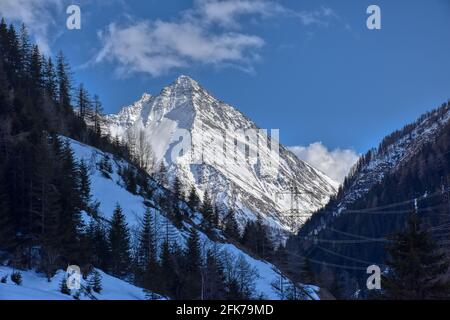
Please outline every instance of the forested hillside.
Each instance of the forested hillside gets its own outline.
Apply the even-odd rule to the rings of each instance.
[[[56,61],[41,54],[37,45],[31,44],[25,25],[18,30],[1,19],[0,28],[0,263],[9,274],[1,275],[0,289],[6,289],[14,297],[39,295],[35,283],[42,283],[31,270],[48,279],[48,297],[72,296],[76,299],[111,297],[128,299],[138,289],[124,285],[119,278],[145,289],[149,299],[164,297],[175,299],[253,299],[265,297],[272,299],[317,299],[317,287],[303,286],[299,281],[290,279],[263,258],[274,260],[274,248],[261,221],[249,222],[243,231],[239,229],[232,211],[228,212],[223,219],[219,219],[218,209],[207,192],[201,199],[192,186],[182,184],[177,177],[170,182],[163,164],[151,177],[140,165],[139,158],[117,139],[112,139],[101,130],[102,106],[98,96],[91,96],[82,84],[75,86],[69,64],[62,53],[57,54]],[[80,266],[86,285],[81,291],[68,290],[61,272],[69,265]],[[112,293],[114,285],[130,288],[130,294],[122,297]],[[101,272],[107,272],[108,283],[102,286]],[[34,279],[32,283],[24,284],[28,279]]]
[[[288,248],[295,254],[306,256],[315,261],[313,265],[317,275],[321,275],[323,284],[330,288],[336,296],[349,297],[359,289],[365,290],[366,268],[373,263],[385,269],[388,258],[386,249],[391,243],[390,236],[404,229],[410,216],[416,214],[423,220],[423,228],[429,231],[443,250],[447,252],[449,235],[447,230],[450,219],[450,126],[449,117],[450,103],[445,103],[441,107],[426,114],[414,123],[392,134],[383,140],[377,150],[372,150],[362,157],[342,186],[338,194],[321,210],[314,214],[297,235],[289,241]]]

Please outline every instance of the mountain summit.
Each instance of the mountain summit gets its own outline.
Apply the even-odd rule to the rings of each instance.
[[[223,216],[232,208],[241,226],[249,219],[254,220],[260,215],[266,224],[282,234],[296,230],[312,212],[323,206],[336,191],[337,183],[322,173],[299,159],[284,147],[278,143],[277,131],[262,130],[235,108],[215,98],[193,79],[184,75],[179,77],[157,95],[144,94],[141,99],[130,106],[124,107],[118,114],[106,116],[106,128],[109,133],[127,142],[141,140],[141,143],[131,143],[140,154],[146,156],[150,154],[154,170],[162,161],[168,167],[169,177],[179,176],[187,191],[193,185],[201,196],[207,191],[221,209]],[[142,140],[147,141],[143,147]]]

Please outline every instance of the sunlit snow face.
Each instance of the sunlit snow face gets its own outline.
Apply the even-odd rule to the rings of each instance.
[[[203,133],[199,134],[201,141],[194,144],[189,130],[178,128],[173,134],[167,152],[169,156],[169,162],[173,163],[180,157],[186,156],[190,157],[190,163],[197,164],[202,164],[206,163],[223,165],[231,167],[234,166],[239,166],[245,163],[254,166],[258,166],[261,175],[272,175],[276,177],[279,165],[279,129],[274,129],[270,130],[271,135],[269,139],[268,134],[268,130],[262,129],[257,129],[237,130],[233,133],[228,133],[223,130],[216,130],[214,135]]]

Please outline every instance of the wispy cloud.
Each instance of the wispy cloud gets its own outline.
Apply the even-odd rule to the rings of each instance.
[[[299,19],[303,25],[320,24],[325,24],[327,19],[335,15],[331,9],[323,7],[314,12],[295,12],[286,8],[277,2],[265,0],[195,0],[193,8],[180,13],[177,18],[170,20],[144,20],[129,22],[124,25],[112,23],[98,34],[101,41],[102,46],[98,53],[93,60],[94,63],[108,62],[117,63],[116,70],[120,75],[126,75],[131,73],[140,72],[146,73],[156,77],[164,74],[176,68],[186,67],[197,64],[221,66],[232,66],[251,71],[253,63],[259,59],[259,51],[265,44],[265,40],[257,35],[242,32],[242,18],[246,16],[258,19],[265,19],[277,16],[288,16]]]
[[[330,150],[320,142],[316,142],[306,146],[295,146],[288,148],[301,159],[323,172],[333,179],[339,182],[343,182],[344,179],[349,172],[351,168],[357,161],[359,157],[355,151],[351,149],[340,149]]]
[[[137,72],[143,72],[158,76],[174,68],[187,66],[191,63],[215,64],[239,62],[243,63],[248,62],[256,57],[250,50],[263,46],[264,42],[260,37],[238,33],[227,33],[215,34],[207,31],[197,24],[187,21],[175,23],[156,20],[158,21],[142,21],[127,27],[120,28],[115,24],[110,24],[106,32],[98,33],[103,45],[94,62],[111,61],[119,62],[118,71],[122,74]]]
[[[56,12],[62,12],[62,0],[0,0],[0,15],[12,21],[21,22],[25,23],[29,29],[31,35],[33,35],[42,52],[47,54],[50,53],[49,36],[51,27],[54,27]]]

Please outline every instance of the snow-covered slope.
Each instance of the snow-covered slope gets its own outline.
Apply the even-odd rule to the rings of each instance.
[[[164,88],[159,95],[153,96],[146,94],[136,103],[123,109],[119,114],[106,116],[105,127],[111,136],[126,139],[130,134],[136,136],[142,133],[150,143],[155,162],[164,161],[169,167],[169,173],[179,175],[186,186],[195,185],[200,194],[206,190],[211,190],[217,202],[228,208],[235,208],[239,222],[243,225],[247,219],[255,219],[258,214],[262,215],[267,224],[283,234],[297,229],[310,214],[327,203],[330,196],[336,192],[337,183],[322,173],[302,161],[278,143],[278,138],[258,129],[254,123],[233,107],[216,99],[192,79],[186,76],[181,76],[169,86]],[[179,151],[181,143],[185,143],[183,152]]]
[[[6,283],[0,283],[0,300],[74,300],[73,296],[78,290],[72,290],[71,295],[62,294],[60,291],[60,286],[62,279],[66,277],[65,271],[59,270],[49,283],[47,279],[44,275],[33,271],[20,271],[22,277],[22,283],[17,285],[11,281],[10,276],[14,271],[19,271],[11,268],[0,266],[0,278],[7,276]],[[87,295],[80,291],[79,300],[146,300],[147,296],[143,289],[111,276],[97,269],[101,276],[102,280],[102,289],[100,293],[91,292]],[[81,279],[81,288],[86,287],[86,280]]]
[[[450,119],[450,105],[443,105],[443,106],[423,115],[415,122],[406,126],[401,130],[397,131],[386,137],[377,149],[370,150],[355,166],[344,184],[343,190],[338,194],[338,203],[335,214],[345,209],[349,203],[351,203],[360,198],[370,190],[375,184],[379,182],[389,173],[393,172],[417,154],[424,144],[432,140],[436,135]]]
[[[200,214],[196,213],[191,225],[185,221],[183,229],[176,228],[159,207],[156,199],[162,194],[169,192],[151,180],[149,182],[153,189],[153,197],[145,199],[141,196],[131,194],[125,189],[123,180],[119,174],[120,168],[124,168],[128,163],[109,154],[104,153],[99,150],[69,139],[77,160],[84,160],[89,168],[91,177],[91,189],[94,199],[100,202],[99,211],[104,218],[109,220],[117,203],[121,206],[131,228],[136,229],[144,214],[146,207],[150,207],[156,218],[158,225],[158,230],[164,230],[169,226],[172,241],[176,241],[179,246],[184,247],[188,236],[188,230],[191,226],[195,226],[201,222]],[[206,250],[212,247],[229,257],[231,262],[236,261],[241,257],[247,261],[254,270],[257,277],[255,283],[254,297],[264,297],[268,299],[279,299],[271,284],[280,278],[280,271],[272,264],[254,258],[233,244],[228,243],[224,240],[219,242],[210,240],[204,233],[200,232],[200,238],[203,243],[202,248]],[[110,160],[111,170],[107,178],[100,169],[100,164],[105,158]],[[309,298],[318,298],[317,294],[318,288],[313,286],[301,286],[308,292]]]

